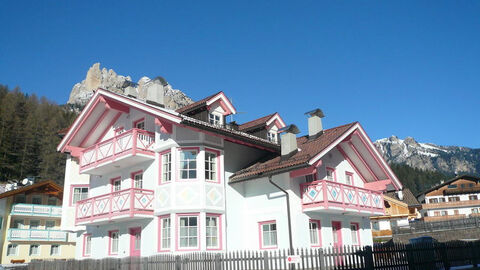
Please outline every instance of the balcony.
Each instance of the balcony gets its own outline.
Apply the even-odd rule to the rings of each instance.
[[[154,159],[154,133],[139,129],[131,129],[110,139],[91,146],[83,150],[80,155],[80,173],[85,173],[99,175],[106,174],[125,166],[132,166],[145,161]]]
[[[12,228],[8,230],[7,239],[10,241],[38,241],[61,242],[67,242],[67,232],[63,231],[55,230],[51,230],[29,229],[22,229]]]
[[[480,200],[466,200],[464,201],[456,201],[446,202],[432,203],[422,204],[422,209],[437,209],[456,208],[463,207],[480,206]]]
[[[466,217],[466,215],[464,214],[455,214],[453,215],[433,216],[425,216],[424,219],[425,222],[442,221],[460,219],[465,219]]]
[[[150,190],[131,188],[82,200],[76,202],[76,217],[75,221],[77,225],[96,224],[94,225],[102,224],[113,221],[119,221],[135,219],[148,218],[153,217],[153,202],[154,194],[153,190]]]
[[[325,180],[321,180],[310,183],[301,184],[303,212],[310,212],[315,211],[328,212],[340,214],[365,214],[366,216],[375,215],[384,215],[383,201],[383,194],[380,192],[370,190],[358,187]]]
[[[62,212],[62,207],[60,206],[41,205],[33,204],[26,204],[21,203],[17,204],[13,204],[11,211],[11,215],[30,216],[56,217],[61,218]]]

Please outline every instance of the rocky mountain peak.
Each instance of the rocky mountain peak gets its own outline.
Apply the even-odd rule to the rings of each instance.
[[[117,93],[135,96],[140,99],[144,100],[146,98],[147,88],[152,86],[154,84],[163,87],[164,92],[164,96],[163,100],[165,107],[174,110],[193,103],[193,100],[187,96],[181,91],[177,89],[173,89],[171,85],[162,77],[158,76],[153,79],[145,76],[139,79],[137,83],[133,82],[130,76],[126,76],[118,75],[113,69],[100,68],[100,63],[96,63],[87,71],[86,78],[79,83],[75,84],[73,87],[67,104],[71,104],[78,105],[83,107],[93,95],[96,89],[101,88]]]

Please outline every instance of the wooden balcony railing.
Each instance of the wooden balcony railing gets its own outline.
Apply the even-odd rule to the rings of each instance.
[[[55,230],[28,229],[27,229],[12,228],[8,230],[7,239],[10,241],[49,241],[62,242],[67,241],[67,232],[63,231]]]
[[[131,188],[123,190],[90,198],[76,202],[76,223],[77,225],[94,223],[96,221],[111,220],[122,216],[133,217],[137,215],[153,215],[153,202],[154,194],[153,190]]]
[[[112,138],[94,145],[83,150],[80,156],[80,169],[81,171],[98,165],[104,162],[115,159],[123,155],[140,153],[148,155],[154,155],[153,149],[154,143],[154,133],[139,129],[134,128]]]
[[[422,204],[422,208],[425,209],[441,209],[458,207],[469,206],[480,206],[480,200],[466,200],[464,201],[458,201],[446,202],[434,203],[430,203]]]
[[[458,215],[453,215],[435,216],[428,216],[424,217],[424,221],[426,222],[437,221],[441,221],[457,219],[462,219],[466,218],[466,215],[464,214],[456,214]]]
[[[384,213],[383,204],[383,194],[380,192],[326,180],[321,180],[310,183],[305,183],[301,185],[303,209],[319,207],[325,209],[332,208],[336,209],[340,208],[346,211],[360,211]]]
[[[24,215],[35,216],[56,217],[61,217],[62,213],[62,207],[60,206],[41,205],[33,204],[26,204],[20,203],[18,204],[14,204],[12,207],[11,211],[11,215]]]

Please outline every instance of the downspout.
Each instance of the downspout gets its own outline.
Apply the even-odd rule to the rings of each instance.
[[[289,237],[290,255],[294,255],[294,251],[292,238],[291,221],[290,207],[289,196],[288,192],[282,188],[272,181],[272,175],[269,175],[268,178],[270,183],[285,194],[286,195],[287,211],[288,227]]]

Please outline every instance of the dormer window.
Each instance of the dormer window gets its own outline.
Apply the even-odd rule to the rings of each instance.
[[[220,125],[222,124],[221,117],[222,116],[213,113],[209,113],[209,123],[215,125]]]
[[[272,131],[270,131],[267,133],[267,137],[268,141],[276,143],[277,141],[277,133]]]

